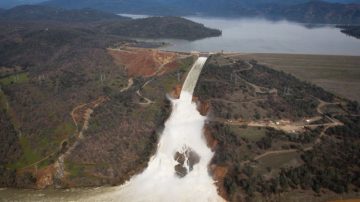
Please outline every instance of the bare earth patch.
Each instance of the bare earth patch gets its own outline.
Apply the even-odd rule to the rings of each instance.
[[[124,49],[108,49],[109,54],[114,58],[115,62],[119,65],[123,65],[127,72],[130,77],[137,76],[149,77],[153,76],[158,73],[163,73],[163,70],[168,69],[173,69],[170,67],[176,67],[176,59],[178,58],[178,54],[174,53],[166,52],[154,49],[129,48]]]

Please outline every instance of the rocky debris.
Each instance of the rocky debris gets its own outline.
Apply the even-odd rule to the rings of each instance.
[[[200,160],[200,156],[194,151],[190,148],[184,147],[186,148],[182,153],[178,152],[177,151],[174,157],[174,158],[178,163],[175,167],[176,174],[180,177],[185,177],[188,173],[192,171],[195,164],[196,165]]]
[[[198,106],[198,110],[202,116],[206,116],[208,113],[210,109],[210,103],[206,101],[200,101],[200,104]]]
[[[181,164],[177,164],[175,167],[176,175],[180,177],[180,178],[185,177],[188,173],[187,168],[186,168],[182,165]]]
[[[54,169],[55,169],[53,165],[51,165],[43,169],[39,170],[38,171],[36,177],[36,185],[38,189],[43,189],[49,186],[53,185],[54,181],[53,180]]]
[[[76,126],[79,127],[79,124],[83,123],[82,124],[82,130],[86,130],[88,127],[88,122],[93,111],[93,109],[97,108],[100,105],[109,100],[109,98],[105,96],[102,96],[89,103],[80,105],[74,108],[71,113],[71,116]]]
[[[44,188],[53,184],[52,179],[54,177],[56,182],[56,186],[61,186],[66,177],[65,172],[64,159],[75,149],[78,144],[79,146],[79,140],[84,139],[83,132],[88,129],[89,121],[93,112],[93,110],[109,100],[109,98],[104,95],[89,103],[80,105],[73,109],[71,113],[72,118],[76,126],[79,128],[79,124],[82,123],[82,126],[77,135],[77,140],[69,147],[67,141],[64,141],[61,147],[62,153],[58,158],[56,162],[50,166],[53,168],[49,174],[51,173],[51,184],[47,184],[39,181],[39,183],[45,186],[41,188]],[[37,185],[39,180],[37,177]],[[63,145],[66,142],[65,148]]]
[[[211,133],[208,126],[205,126],[204,131],[205,138],[207,142],[207,146],[213,151],[215,151],[216,147],[218,144],[218,139],[217,141]]]
[[[177,151],[174,157],[174,158],[179,164],[183,165],[185,163],[186,157],[184,154],[178,152]]]
[[[226,167],[220,166],[213,164],[210,167],[211,174],[216,183],[217,188],[218,186],[218,191],[219,195],[225,199],[229,198],[228,197],[226,193],[226,191],[224,185],[224,179],[226,175],[228,172],[228,168]]]
[[[193,170],[193,166],[197,164],[197,162],[198,164],[200,160],[200,156],[195,152],[191,150],[189,151],[188,149],[187,153],[188,157],[189,170],[191,171]]]
[[[175,99],[179,99],[180,97],[181,92],[182,88],[182,86],[180,85],[176,85],[173,89],[173,90],[170,95],[171,97]]]

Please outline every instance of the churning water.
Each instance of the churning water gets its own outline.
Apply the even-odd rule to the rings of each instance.
[[[171,201],[175,202],[210,201],[224,201],[218,194],[214,182],[208,171],[208,165],[213,156],[213,152],[207,147],[206,141],[203,132],[206,117],[201,115],[197,109],[196,104],[192,102],[193,92],[202,69],[207,59],[204,57],[199,57],[190,71],[184,83],[181,94],[179,99],[171,100],[172,104],[172,114],[166,122],[164,130],[160,138],[156,154],[151,159],[147,167],[143,173],[135,176],[129,181],[123,185],[118,187],[113,187],[93,189],[82,189],[65,191],[61,190],[49,192],[39,192],[20,190],[6,190],[0,191],[8,200],[34,201],[113,201],[136,202],[150,201],[153,202],[166,202]]]
[[[196,104],[192,102],[192,95],[202,68],[206,61],[206,57],[200,57],[195,63],[188,75],[181,92],[180,99],[172,100],[172,114],[165,124],[165,128],[161,136],[157,152],[144,172],[134,177],[128,182],[113,193],[109,193],[103,196],[104,198],[111,197],[116,197],[121,201],[182,201],[223,201],[218,195],[213,180],[208,172],[208,165],[213,155],[212,151],[207,146],[203,133],[203,129],[206,117],[203,116],[198,112]]]

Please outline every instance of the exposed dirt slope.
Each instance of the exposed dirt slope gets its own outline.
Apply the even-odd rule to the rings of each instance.
[[[359,168],[357,155],[359,150],[358,125],[359,105],[354,102],[338,97],[314,85],[300,80],[288,74],[274,70],[253,60],[246,60],[240,59],[236,56],[218,54],[210,57],[200,76],[195,94],[202,103],[206,103],[209,107],[209,121],[205,133],[210,147],[214,150],[215,154],[210,167],[214,178],[218,181],[217,185],[222,196],[231,201],[267,201],[275,196],[288,192],[295,193],[299,189],[313,191],[312,197],[317,201],[328,192],[354,194],[352,187],[359,187],[355,177],[344,180],[346,175],[355,176]]]
[[[108,49],[109,53],[114,59],[116,63],[120,65],[124,65],[129,77],[138,76],[149,77],[153,76],[164,69],[170,68],[176,66],[175,62],[179,55],[175,53],[165,52],[153,49],[137,49],[133,48],[131,49],[129,48],[125,50],[113,49]]]

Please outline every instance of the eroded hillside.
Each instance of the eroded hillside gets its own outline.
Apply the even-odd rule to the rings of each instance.
[[[322,200],[336,198],[336,194],[343,194],[348,197],[355,196],[360,185],[358,181],[359,163],[359,104],[335,96],[312,84],[304,82],[288,74],[271,69],[252,60],[241,59],[234,55],[214,55],[210,57],[200,77],[195,93],[202,103],[201,111],[208,111],[209,121],[206,130],[208,145],[214,150],[215,155],[210,166],[213,176],[218,182],[219,193],[230,201],[254,201],[266,199],[277,201],[290,201],[297,200],[299,196],[307,200]]]
[[[129,51],[124,46],[138,46],[137,42],[120,38],[115,36],[96,33],[77,27],[65,27],[61,25],[21,23],[14,24],[2,23],[0,46],[1,69],[0,114],[1,129],[0,172],[0,186],[5,187],[44,188],[51,186],[60,187],[97,186],[122,183],[131,176],[143,170],[156,148],[158,133],[161,129],[170,107],[165,96],[181,83],[193,61],[193,56],[139,49],[131,49],[133,56],[147,58],[132,71],[132,66],[125,60],[118,60],[117,52]]]

